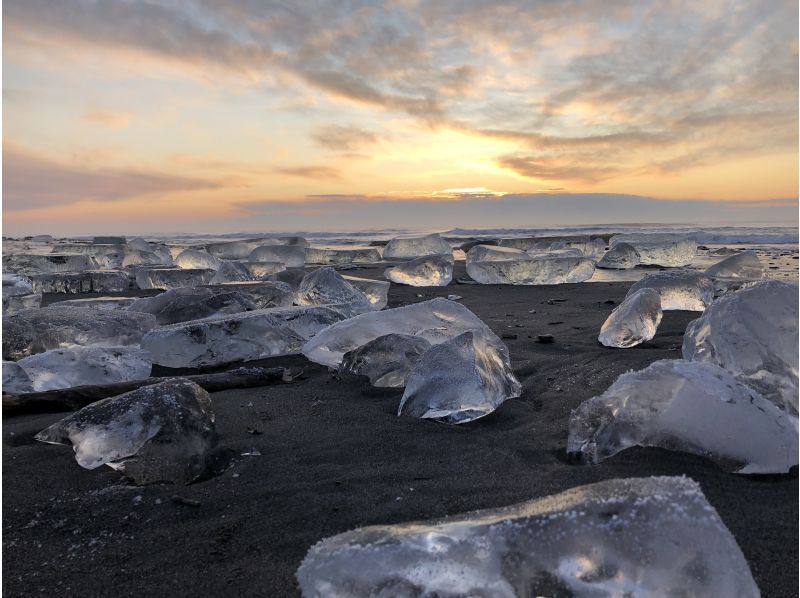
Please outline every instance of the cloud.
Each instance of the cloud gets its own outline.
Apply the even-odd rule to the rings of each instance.
[[[309,166],[288,167],[275,169],[275,172],[286,175],[318,180],[331,180],[336,181],[341,180],[342,176],[338,169],[331,167],[319,165],[307,165]]]
[[[371,145],[378,142],[379,138],[376,134],[353,125],[324,125],[317,128],[312,134],[312,139],[319,145],[327,149],[338,151],[351,151],[359,149],[367,145]]]
[[[89,121],[98,123],[109,128],[122,128],[127,126],[132,118],[132,114],[128,113],[102,110],[98,110],[88,112],[84,115],[84,119]]]

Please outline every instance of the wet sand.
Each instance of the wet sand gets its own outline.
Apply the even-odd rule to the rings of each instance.
[[[605,479],[657,475],[686,475],[697,481],[737,540],[764,596],[797,596],[798,571],[798,483],[796,470],[787,476],[738,476],[723,472],[706,458],[657,449],[631,449],[594,467],[570,464],[564,452],[570,410],[589,397],[604,391],[619,374],[664,358],[679,358],[684,327],[699,314],[667,311],[655,339],[634,349],[607,349],[595,342],[601,323],[625,295],[629,282],[529,287],[462,285],[454,283],[444,288],[391,287],[389,308],[455,293],[506,342],[525,393],[479,421],[455,427],[395,416],[402,390],[373,389],[364,378],[337,379],[324,367],[309,363],[301,356],[267,359],[258,363],[304,367],[305,378],[287,385],[215,393],[213,397],[221,448],[236,455],[232,466],[216,477],[185,487],[162,485],[133,487],[109,467],[87,472],[76,465],[70,448],[36,443],[33,435],[65,414],[26,416],[4,420],[3,435],[3,582],[6,595],[161,596],[297,596],[294,573],[309,547],[322,538],[360,526],[434,518],[476,509],[507,505]],[[383,267],[346,271],[354,276],[379,278]],[[199,501],[197,507],[172,501],[174,495]],[[555,342],[546,345],[536,341],[539,334],[552,334]],[[463,276],[463,262],[457,266],[456,277]],[[261,456],[240,456],[255,449]]]

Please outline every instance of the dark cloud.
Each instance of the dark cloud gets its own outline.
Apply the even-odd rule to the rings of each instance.
[[[341,125],[324,125],[316,129],[312,134],[312,138],[318,144],[324,148],[341,152],[356,150],[365,146],[378,142],[379,138],[376,134],[356,126],[352,125],[343,126]]]
[[[288,167],[275,169],[275,172],[282,174],[299,177],[317,180],[338,181],[342,178],[339,170],[335,168],[321,165],[307,165],[309,166]]]

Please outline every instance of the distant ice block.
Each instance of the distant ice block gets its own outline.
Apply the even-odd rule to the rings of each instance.
[[[714,364],[673,360],[660,360],[642,370],[621,375],[605,393],[587,400],[571,413],[569,424],[568,452],[581,454],[590,462],[596,463],[632,446],[652,446],[687,452],[710,458],[723,468],[738,473],[784,473],[798,463],[798,421],[752,389],[736,380],[731,373]]]
[[[524,237],[501,239],[497,243],[501,246],[519,249],[534,254],[569,248],[580,250],[581,254],[587,257],[594,257],[603,253],[606,243],[602,238],[593,238],[585,235],[581,236],[561,236],[539,237]]]
[[[91,404],[40,432],[35,438],[41,442],[72,445],[79,465],[86,469],[95,469],[104,465],[109,465],[141,485],[158,482],[189,483],[205,472],[207,456],[217,443],[211,400],[207,392],[189,380],[174,378],[161,383],[145,387]]]
[[[124,310],[128,309],[137,299],[132,297],[92,297],[90,298],[64,300],[51,303],[52,306],[65,307],[76,307],[93,309]]]
[[[42,297],[42,293],[31,293],[33,294],[4,296],[2,301],[3,309],[3,315],[10,315],[29,309],[39,308],[41,305]]]
[[[64,293],[68,294],[91,293],[124,292],[131,287],[132,281],[125,272],[115,271],[103,271],[98,270],[75,273],[58,273],[31,275],[34,291],[41,293]]]
[[[353,263],[373,263],[381,261],[381,255],[376,247],[370,247],[347,249],[334,249],[307,247],[305,251],[305,260],[306,264],[338,265]]]
[[[613,310],[602,326],[598,339],[601,344],[608,347],[626,348],[638,345],[653,338],[662,319],[661,296],[656,290],[649,288],[643,288],[628,296],[618,307]]]
[[[641,262],[641,256],[632,245],[623,242],[615,245],[607,252],[603,256],[597,263],[597,268],[608,269],[630,269],[638,266]]]
[[[43,255],[31,254],[20,254],[4,255],[3,260],[3,270],[29,275],[46,273],[79,272],[97,269],[98,265],[90,256],[82,254],[57,254],[52,253]]]
[[[477,330],[494,339],[499,346],[503,344],[479,318],[462,305],[444,298],[436,298],[431,300],[402,307],[363,314],[335,324],[321,332],[303,346],[302,352],[310,361],[331,367],[337,367],[341,362],[344,354],[386,334],[407,334],[423,338],[432,344],[438,344],[469,330]]]
[[[201,287],[184,287],[170,290],[155,296],[137,299],[128,309],[132,312],[150,313],[155,317],[159,325],[166,325],[209,317],[255,310],[259,308],[248,296],[233,289]]]
[[[435,255],[452,255],[452,248],[449,243],[436,233],[422,236],[415,236],[399,237],[391,239],[385,247],[383,253],[383,258],[387,260],[394,260],[398,259],[403,260]]]
[[[206,246],[206,250],[211,254],[222,259],[244,259],[248,257],[252,251],[258,247],[269,245],[282,245],[297,246],[305,248],[308,242],[302,237],[271,237],[265,238],[249,239],[210,244]]]
[[[360,598],[380,596],[473,597],[514,598],[531,596],[702,596],[708,598],[758,598],[759,592],[746,561],[735,540],[696,482],[686,477],[653,477],[608,480],[506,507],[476,511],[439,520],[365,527],[324,539],[311,548],[296,573],[302,597],[341,596]]]
[[[220,259],[204,251],[189,248],[184,250],[175,258],[174,263],[178,268],[199,269],[210,269],[215,270],[222,264]]]
[[[172,368],[192,368],[252,360],[281,355],[297,354],[305,342],[321,330],[343,319],[342,313],[326,307],[316,306],[291,307],[266,309],[180,323],[154,329],[144,336],[141,346],[150,353],[153,363]]]
[[[6,360],[6,340],[13,345],[20,345],[21,339],[31,336],[29,350],[15,360],[32,353],[39,353],[51,349],[75,346],[94,346],[111,347],[137,345],[147,331],[155,327],[156,321],[153,315],[117,310],[100,310],[72,307],[60,307],[56,305],[39,309],[27,310],[3,318],[3,354]]]
[[[634,247],[640,255],[642,265],[656,265],[668,267],[685,267],[692,263],[696,255],[697,243],[693,240],[675,234],[641,233],[616,235],[611,238],[610,243],[611,250],[620,243],[626,243]]]
[[[661,306],[662,310],[704,311],[714,300],[714,286],[712,280],[704,274],[687,270],[677,270],[675,271],[665,271],[649,274],[644,277],[630,287],[626,297],[630,296],[641,289],[648,288],[656,290],[661,296]]]
[[[17,362],[3,360],[2,365],[2,389],[3,393],[18,394],[33,392],[33,384],[25,370]]]
[[[373,310],[373,304],[366,295],[336,272],[332,267],[322,267],[308,273],[301,282],[295,294],[294,304],[306,306],[327,305],[339,311],[348,317],[368,312]]]
[[[52,243],[54,240],[53,236],[44,234],[42,235],[34,235],[31,240],[34,242],[41,243]]]
[[[398,415],[429,419],[451,424],[466,423],[489,414],[507,399],[520,396],[522,388],[511,368],[507,347],[494,334],[488,336],[477,330],[465,332],[451,339],[432,347],[422,355],[413,367],[398,409]]]
[[[688,325],[684,337],[682,352],[685,359],[693,361],[715,363],[727,369],[741,381],[753,387],[764,396],[788,412],[797,415],[798,408],[798,285],[772,280],[759,282],[716,300],[702,316]]]
[[[473,261],[477,262],[490,261],[525,260],[532,259],[531,255],[521,249],[506,247],[479,244],[472,247],[466,252],[466,258],[467,262]]]
[[[124,245],[118,244],[113,244],[99,245],[80,243],[61,243],[53,245],[52,253],[78,253],[90,256],[96,262],[98,269],[118,269],[122,267],[122,263],[125,255]]]
[[[303,267],[305,264],[305,247],[296,245],[265,245],[255,248],[249,255],[248,260],[254,262],[278,262],[282,263],[287,267]]]
[[[191,287],[209,284],[215,273],[213,269],[185,268],[144,268],[136,271],[136,283],[140,289],[156,289],[169,290],[181,287]]]
[[[141,254],[141,258],[132,258],[128,265],[157,264],[164,265],[172,265],[173,261],[171,251],[165,244],[147,242],[139,237],[128,242],[125,247],[125,254],[133,256]],[[136,259],[141,259],[141,262],[137,263]],[[155,258],[147,254],[154,254]]]
[[[726,258],[706,269],[705,274],[714,278],[756,280],[763,278],[765,274],[764,268],[757,255],[754,251],[742,251]]]
[[[388,293],[390,286],[390,282],[386,281],[369,279],[347,276],[341,277],[366,295],[372,305],[372,310],[380,310],[386,307],[388,300]]]
[[[595,267],[594,263],[591,259],[576,257],[556,257],[554,258],[538,258],[522,260],[467,262],[466,268],[468,274],[472,279],[481,284],[500,284],[533,285],[573,283],[585,281],[592,277]]]
[[[93,346],[53,349],[26,357],[17,362],[29,376],[36,392],[86,385],[97,385],[143,379],[149,377],[152,364],[146,352],[138,348],[124,347],[100,347]]]
[[[346,373],[367,376],[374,387],[401,387],[405,386],[412,369],[423,353],[432,346],[428,341],[420,337],[403,334],[388,334],[376,338],[357,348],[344,354],[339,370],[340,374]]]
[[[395,283],[413,286],[447,286],[452,280],[454,262],[452,256],[438,256],[419,257],[385,269],[384,275],[387,279]]]

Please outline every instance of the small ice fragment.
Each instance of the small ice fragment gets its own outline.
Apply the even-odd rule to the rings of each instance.
[[[645,276],[629,288],[626,298],[632,295],[641,289],[648,288],[656,290],[661,296],[661,309],[665,311],[670,310],[703,311],[714,301],[714,286],[712,280],[704,274],[687,270],[675,270],[653,273]]]
[[[602,326],[598,339],[601,344],[608,347],[628,348],[642,343],[653,338],[663,315],[661,305],[661,296],[655,289],[645,288],[628,295],[620,305],[614,309]]]
[[[100,347],[92,346],[55,349],[25,357],[17,362],[29,376],[36,392],[86,385],[97,385],[143,379],[149,377],[152,364],[147,353],[141,349],[128,347]]]
[[[294,302],[298,305],[306,306],[317,305],[327,305],[341,312],[347,317],[368,312],[373,310],[373,305],[366,295],[345,279],[330,267],[322,267],[314,270],[306,275],[301,282],[295,294]]]
[[[410,260],[386,269],[384,274],[387,279],[395,283],[413,286],[446,286],[451,282],[454,262],[452,256],[429,256]]]
[[[403,260],[436,255],[447,255],[452,256],[452,248],[449,243],[442,238],[438,233],[421,236],[415,236],[399,237],[391,239],[384,248],[383,254],[383,258],[387,260],[394,260],[398,259]]]
[[[615,245],[607,252],[603,256],[597,263],[597,267],[603,269],[630,269],[639,265],[641,261],[641,256],[632,245],[622,242]]]
[[[2,389],[3,393],[17,394],[33,392],[34,390],[32,382],[30,378],[23,368],[17,362],[3,360],[2,365]]]
[[[388,334],[376,338],[357,348],[345,353],[339,368],[339,374],[347,373],[367,376],[374,387],[404,387],[412,368],[422,355],[431,345],[428,341],[420,337],[403,334]]]
[[[449,295],[447,295],[447,299],[453,301],[457,301],[462,299],[463,297],[459,295],[451,294]]]
[[[593,275],[595,267],[594,263],[591,259],[579,257],[550,257],[540,258],[536,257],[532,259],[499,261],[473,262],[467,262],[467,272],[471,278],[481,284],[504,284],[527,285],[556,284],[581,282],[589,279]]]

